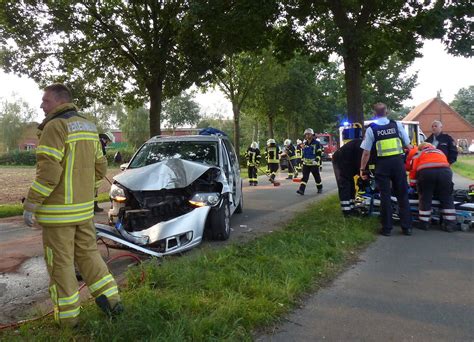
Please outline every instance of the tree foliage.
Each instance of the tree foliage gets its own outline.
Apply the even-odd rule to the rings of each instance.
[[[147,109],[143,107],[138,108],[126,108],[123,114],[119,115],[118,119],[119,127],[123,133],[126,140],[131,147],[136,148],[140,146],[147,140],[150,138],[148,122],[149,118]]]
[[[13,150],[18,148],[18,142],[22,135],[27,124],[34,116],[34,110],[24,101],[14,96],[12,100],[2,100],[0,107],[0,139],[7,149],[8,150]]]
[[[465,88],[461,88],[456,94],[453,101],[449,104],[454,109],[462,116],[474,126],[474,86],[470,86]]]
[[[207,80],[209,71],[221,65],[223,55],[257,47],[263,43],[276,14],[277,5],[274,1],[230,0],[127,1],[123,0],[97,1],[32,1],[4,0],[0,9],[0,37],[3,50],[3,64],[6,70],[28,75],[43,85],[54,80],[68,83],[83,106],[87,106],[94,98],[111,104],[119,95],[126,103],[141,106],[146,100],[150,100],[149,131],[152,135],[160,133],[162,100],[178,95],[192,85]]]
[[[179,126],[186,125],[194,125],[198,123],[201,117],[199,104],[194,101],[194,92],[189,93],[184,92],[179,95],[165,101],[163,107],[163,120],[166,122],[164,126],[174,129]]]

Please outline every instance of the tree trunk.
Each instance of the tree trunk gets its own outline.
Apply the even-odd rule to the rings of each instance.
[[[268,138],[274,138],[274,120],[273,115],[270,114],[268,117]]]
[[[362,95],[362,80],[361,69],[358,54],[355,50],[350,50],[344,58],[345,76],[348,121],[352,123],[360,122],[363,126],[364,117]]]
[[[238,105],[233,103],[232,105],[234,120],[234,146],[237,156],[237,157],[240,162],[240,109]]]
[[[160,125],[161,121],[162,101],[162,90],[163,85],[161,80],[155,80],[150,83],[147,87],[149,93],[150,101],[149,117],[150,133],[150,137],[161,134],[161,129]]]

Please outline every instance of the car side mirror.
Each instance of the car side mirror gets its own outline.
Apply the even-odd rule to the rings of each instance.
[[[129,163],[125,163],[120,165],[120,170],[123,171],[129,166]]]

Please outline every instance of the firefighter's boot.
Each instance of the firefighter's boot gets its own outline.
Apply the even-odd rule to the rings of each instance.
[[[446,231],[447,232],[451,232],[449,233],[456,231],[457,228],[456,223],[455,221],[448,220],[444,222],[443,222],[442,226],[442,230]]]
[[[323,187],[322,184],[317,184],[317,191],[318,195],[319,193],[323,193],[322,192]]]
[[[96,201],[94,201],[94,213],[102,212],[105,210],[103,209],[98,206],[98,202]]]
[[[123,304],[119,301],[115,303],[112,306],[108,299],[105,295],[99,295],[95,300],[95,301],[98,306],[109,318],[113,318],[121,314],[124,310]]]
[[[301,195],[304,195],[305,190],[306,186],[306,184],[300,184],[300,185],[299,189],[295,192]]]

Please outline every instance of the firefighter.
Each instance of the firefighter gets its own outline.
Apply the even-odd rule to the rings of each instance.
[[[265,156],[267,163],[267,172],[269,175],[269,181],[275,185],[276,184],[275,180],[276,174],[279,168],[279,161],[280,153],[279,148],[276,144],[275,140],[273,139],[268,139],[267,141],[267,145],[265,151]]]
[[[292,143],[290,139],[286,139],[284,142],[284,154],[287,156],[288,160],[288,175],[287,179],[291,179],[299,177],[298,176],[298,171],[296,170],[297,162],[296,150]]]
[[[392,219],[391,184],[398,202],[400,222],[402,231],[406,235],[412,235],[412,221],[409,204],[408,195],[408,186],[407,182],[403,157],[403,147],[407,147],[411,148],[410,141],[406,132],[401,124],[387,118],[387,110],[385,104],[381,103],[377,103],[374,107],[376,119],[367,129],[361,147],[364,150],[361,159],[360,175],[363,180],[367,179],[366,168],[372,148],[375,147],[376,152],[375,165],[375,180],[380,192],[381,221],[382,225],[380,233],[385,236],[390,236],[393,224]]]
[[[257,186],[258,182],[257,173],[257,169],[260,163],[261,155],[257,142],[252,142],[245,154],[245,156],[247,160],[248,174],[249,178],[249,186]]]
[[[296,166],[295,168],[297,172],[301,172],[302,170],[302,150],[301,146],[302,142],[300,139],[297,139],[297,142],[295,152],[295,162]]]
[[[47,116],[39,126],[39,144],[36,151],[37,161],[36,177],[25,200],[23,217],[26,224],[32,226],[35,218],[42,227],[43,242],[46,265],[50,278],[49,292],[53,303],[55,321],[63,326],[77,326],[80,311],[79,293],[74,267],[75,263],[100,308],[109,316],[119,314],[123,309],[115,280],[107,268],[97,248],[95,228],[93,222],[94,193],[95,181],[102,179],[106,174],[107,162],[102,152],[96,126],[77,113],[77,107],[73,104],[70,90],[62,84],[52,84],[44,89],[41,107]]]
[[[362,157],[362,151],[360,147],[363,139],[353,139],[345,144],[335,152],[332,157],[332,162],[335,176],[338,188],[338,193],[342,212],[344,216],[358,215],[354,208],[355,200],[355,187],[354,176],[359,174],[361,155]]]
[[[304,195],[305,190],[310,173],[312,174],[315,180],[317,189],[317,193],[321,193],[323,188],[319,170],[321,164],[321,160],[322,148],[320,143],[316,140],[314,136],[314,132],[311,128],[307,128],[304,132],[305,140],[301,147],[302,147],[302,153],[303,169],[302,171],[303,175],[297,194]]]
[[[427,230],[430,228],[431,216],[431,207],[433,194],[437,194],[440,205],[443,222],[442,229],[448,232],[452,232],[456,230],[456,214],[452,192],[452,182],[453,174],[446,155],[440,150],[436,148],[431,143],[423,143],[418,146],[418,152],[409,154],[409,158],[407,161],[407,168],[409,172],[410,183],[416,183],[419,199],[419,221],[416,225],[418,229]]]
[[[106,156],[106,148],[109,143],[114,142],[114,137],[112,133],[111,132],[107,132],[105,133],[100,133],[99,136],[99,142],[100,140],[103,155]],[[95,198],[94,205],[94,213],[104,212],[104,209],[99,207],[97,199],[98,193],[99,188],[102,182],[103,181],[98,181],[96,184]]]

